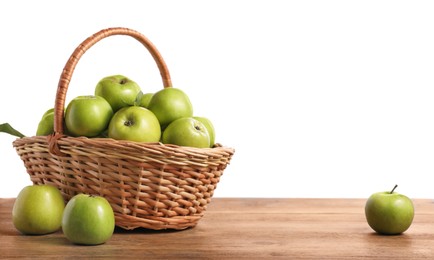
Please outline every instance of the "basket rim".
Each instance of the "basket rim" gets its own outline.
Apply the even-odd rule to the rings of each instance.
[[[27,143],[38,142],[48,143],[49,144],[53,142],[52,138],[55,138],[60,150],[60,154],[56,154],[65,156],[64,149],[61,147],[70,146],[92,146],[101,147],[101,149],[121,149],[125,151],[139,151],[148,152],[161,155],[169,153],[175,154],[182,153],[192,156],[199,157],[210,157],[219,156],[222,154],[232,155],[236,152],[234,148],[217,143],[213,147],[207,148],[201,148],[185,146],[181,146],[173,144],[165,144],[161,142],[140,142],[125,140],[118,140],[106,137],[101,137],[91,138],[83,136],[76,137],[64,135],[60,135],[55,133],[56,134],[45,136],[29,136],[15,139],[12,146],[16,147],[24,145]]]

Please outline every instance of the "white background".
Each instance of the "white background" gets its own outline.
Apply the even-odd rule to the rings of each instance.
[[[190,97],[197,115],[208,116],[215,124],[218,142],[236,149],[232,162],[227,168],[215,193],[215,197],[367,197],[373,192],[391,189],[395,184],[399,185],[398,191],[414,198],[433,198],[434,148],[434,3],[430,1],[253,1],[107,1],[18,1],[0,1],[0,123],[8,122],[27,135],[33,135],[42,114],[52,106],[61,70],[72,52],[84,39],[101,29],[120,26],[132,28],[146,35],[158,48],[167,63],[175,86],[184,90]],[[111,74],[123,74],[137,81],[145,92],[158,91],[162,86],[156,66],[144,47],[130,37],[108,37],[90,49],[79,62],[68,91],[67,100],[79,95],[92,94],[97,80]],[[0,133],[0,197],[14,197],[30,181],[23,165],[12,146],[14,137]]]

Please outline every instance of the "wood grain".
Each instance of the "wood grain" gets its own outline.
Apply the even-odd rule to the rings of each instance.
[[[271,258],[294,259],[434,259],[434,205],[432,200],[414,200],[416,214],[412,226],[404,234],[396,236],[384,236],[375,234],[367,224],[364,215],[364,199],[267,199],[214,198],[203,218],[196,227],[181,231],[153,231],[142,229],[128,231],[117,229],[113,237],[105,244],[97,246],[80,246],[71,244],[60,231],[56,233],[42,236],[23,236],[13,226],[11,219],[12,199],[0,199],[0,258],[98,258],[173,259],[267,259]]]

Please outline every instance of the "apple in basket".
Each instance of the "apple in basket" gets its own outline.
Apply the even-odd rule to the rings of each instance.
[[[99,96],[88,95],[86,96],[79,96],[70,101],[65,112],[65,122],[68,133],[74,136],[78,136],[95,137],[102,133],[107,127],[113,115],[113,110],[109,103],[103,98]]]
[[[149,103],[154,94],[155,93],[144,93],[146,94],[140,93],[142,94],[139,94],[136,101],[138,105],[143,107],[147,108],[149,107]]]
[[[161,130],[159,122],[156,116],[149,110],[143,107],[137,106],[128,106],[130,107],[125,107],[117,111],[112,118],[109,125],[108,130],[108,137],[119,140],[125,140],[141,142],[159,142],[161,137]]]
[[[155,114],[159,121],[163,130],[172,122],[177,119],[184,117],[191,117],[193,114],[193,107],[188,96],[181,89],[169,87],[158,91],[153,95],[149,103],[148,108],[150,110]]]
[[[62,216],[65,206],[64,200],[60,192],[56,187],[49,185],[31,185],[23,188],[18,195],[14,203],[12,211],[12,220],[15,228],[24,234],[35,235],[41,235],[55,232],[60,229],[61,225]]]
[[[205,117],[194,116],[193,118],[201,122],[206,128],[208,132],[210,141],[210,147],[213,147],[215,143],[215,130],[214,126],[211,121],[211,120]]]
[[[110,104],[114,112],[115,112],[124,107],[134,105],[137,96],[141,90],[138,84],[134,81],[129,78],[122,75],[112,75],[103,78],[98,82],[95,88],[95,95],[100,96],[107,100]]]
[[[36,133],[37,136],[45,136],[53,133],[54,131],[54,108],[51,108],[46,111],[39,122]]]
[[[191,117],[185,117],[176,120],[169,124],[163,133],[162,142],[166,144],[173,144],[181,146],[187,146],[201,148],[206,148],[210,147],[210,139],[208,131],[204,124],[197,120]]]
[[[115,226],[115,219],[113,210],[108,201],[104,197],[85,194],[76,194],[66,205],[62,219],[62,230],[67,239],[76,244],[91,245],[96,245],[105,243],[112,237]]]

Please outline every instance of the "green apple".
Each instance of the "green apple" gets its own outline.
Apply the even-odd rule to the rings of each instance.
[[[51,134],[54,133],[54,108],[51,108],[44,113],[38,125],[36,133],[37,136],[46,136]],[[64,134],[69,135],[70,135],[67,130],[65,126],[64,128]]]
[[[54,131],[54,108],[51,108],[44,113],[38,125],[36,133],[37,136],[46,136],[52,134]]]
[[[110,104],[114,112],[124,107],[134,105],[137,96],[141,90],[138,84],[134,81],[122,75],[114,75],[102,78],[97,84],[95,88],[95,95],[100,96],[107,100]]]
[[[159,121],[163,129],[169,124],[177,119],[184,117],[192,117],[193,113],[193,108],[189,98],[181,89],[175,88],[169,87],[171,88],[165,88],[155,93],[154,94],[149,103],[148,108],[155,114]]]
[[[147,108],[149,107],[149,103],[154,94],[155,93],[146,93],[142,95],[141,94],[138,104],[140,106]]]
[[[209,134],[204,124],[197,120],[191,117],[184,117],[176,120],[169,124],[163,133],[162,142],[166,144],[173,144],[181,146],[187,146],[201,148],[206,148],[210,147],[210,141]]]
[[[55,232],[60,229],[61,225],[62,215],[65,207],[65,203],[61,193],[56,187],[49,185],[44,185],[31,185],[23,188],[18,195],[14,203],[12,211],[12,218],[15,228],[24,234],[35,235],[41,235]]]
[[[128,107],[125,107],[116,112],[112,118],[109,125],[108,130],[108,137],[119,140],[126,140],[140,142],[159,142],[161,135],[161,128],[158,120],[156,116],[149,110],[143,107],[137,106],[132,106]]]
[[[112,237],[115,226],[115,219],[113,209],[105,197],[82,194],[78,194],[71,198],[71,200],[66,205],[62,219],[62,230],[67,239],[76,244],[91,245],[96,245],[105,243]]]
[[[201,122],[206,128],[209,134],[210,140],[210,147],[213,147],[215,143],[215,129],[210,119],[209,119],[205,117],[194,116],[193,118]]]
[[[53,113],[54,113],[54,108],[51,108],[49,109],[44,113],[42,117],[43,117],[48,114]]]
[[[74,136],[78,136],[95,137],[102,133],[107,127],[113,115],[113,111],[109,103],[104,98],[97,96],[87,95],[89,96],[79,96],[70,101],[66,109],[65,116],[65,122],[68,133]]]
[[[370,227],[379,234],[392,235],[400,234],[406,231],[412,223],[414,215],[414,207],[411,199],[404,195],[394,192],[397,186],[396,184],[392,191],[380,192],[375,193],[370,196],[365,205],[365,216]]]

